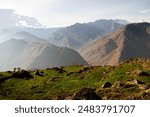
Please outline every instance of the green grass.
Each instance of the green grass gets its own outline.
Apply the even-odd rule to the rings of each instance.
[[[12,73],[6,72],[0,72],[0,79],[10,77],[10,78],[0,82],[0,99],[55,99],[59,96],[63,95],[66,96],[73,95],[82,88],[91,88],[96,89],[96,91],[100,90],[103,84],[107,82],[113,83],[117,81],[126,81],[136,79],[140,80],[144,82],[148,85],[150,84],[150,76],[139,76],[135,74],[132,73],[133,71],[140,70],[144,71],[150,74],[150,68],[146,67],[145,69],[144,66],[145,64],[143,60],[137,60],[139,61],[135,60],[132,61],[128,63],[124,63],[117,66],[111,67],[113,66],[107,66],[103,67],[99,66],[92,67],[82,66],[74,65],[76,66],[61,67],[61,69],[65,71],[60,73],[60,72],[54,69],[42,70],[38,71],[43,72],[43,76],[39,76],[35,75],[35,71],[27,71],[34,77],[29,79],[19,78],[11,78]],[[122,89],[122,88],[117,92],[128,94],[130,94],[134,92],[136,93],[140,91],[139,89],[134,88],[126,89]],[[108,93],[103,92],[103,94],[103,95]]]

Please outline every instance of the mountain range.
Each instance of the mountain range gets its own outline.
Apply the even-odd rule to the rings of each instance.
[[[103,36],[110,32],[116,31],[118,29],[124,25],[118,22],[122,20],[106,20],[102,19],[104,20],[98,20],[94,22],[85,23],[81,24],[82,23],[77,23],[73,25],[63,28],[60,29],[53,33],[49,38],[49,42],[54,44],[57,45],[71,48],[76,49],[78,49],[90,41],[95,40],[95,39]]]
[[[22,26],[11,26],[13,27],[9,27],[1,29],[0,32],[1,36],[4,35],[9,35],[10,33],[14,34],[12,33],[22,32],[26,32],[31,34],[32,35],[37,36],[35,37],[41,38],[47,40],[48,40],[49,37],[55,32],[60,29],[62,28],[41,28],[43,27],[39,28],[35,28]]]
[[[20,67],[24,69],[41,69],[51,67],[55,67],[72,65],[76,64],[85,65],[115,65],[123,61],[133,58],[150,58],[150,54],[148,52],[150,49],[150,24],[145,22],[141,23],[133,23],[131,24],[127,21],[118,19],[114,20],[110,20],[102,19],[92,22],[84,23],[77,23],[70,26],[55,28],[46,28],[41,24],[34,18],[17,14],[14,10],[10,9],[0,9],[0,17],[2,17],[0,24],[0,70],[9,70],[15,67]]]
[[[64,47],[59,47],[49,43],[43,43],[39,42],[29,43],[23,40],[10,39],[2,43],[0,43],[0,67],[1,65],[0,70],[10,70],[16,67],[20,67],[24,69],[44,69],[54,67],[64,66],[80,64],[78,65],[88,65],[86,61],[75,51],[71,49]]]
[[[150,52],[149,54],[150,46],[150,23],[146,23],[137,23],[129,24],[127,25],[115,32],[107,34],[107,35],[101,38],[100,38],[94,42],[91,43],[80,49],[79,52],[87,62],[91,65],[115,65],[123,61],[134,58],[150,58]]]
[[[10,31],[9,29],[9,31],[5,29],[6,30],[1,30],[0,33],[1,34],[0,37],[0,41],[2,42],[7,40],[14,39],[23,40],[29,43],[38,42],[45,43],[49,42],[44,39],[39,38],[27,32],[23,31],[18,32]]]

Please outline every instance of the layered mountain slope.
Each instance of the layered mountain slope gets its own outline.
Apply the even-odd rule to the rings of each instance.
[[[22,40],[10,39],[12,40],[9,40],[0,44],[0,55],[1,53],[0,60],[0,70],[10,70],[14,68],[15,67],[20,67],[24,69],[34,69],[55,67],[78,64],[79,65],[88,65],[86,61],[75,51],[74,50],[63,47],[58,47],[54,45],[47,43],[43,43],[35,42],[31,44],[26,42]]]
[[[46,43],[47,43],[47,41],[43,39],[37,37],[27,32],[23,31],[19,32],[17,32],[8,36],[7,39],[15,38],[16,39],[20,39],[25,41],[29,43],[37,42]]]
[[[29,43],[38,42],[46,43],[48,42],[44,39],[39,38],[27,32],[23,31],[18,31],[18,32],[14,30],[4,29],[0,31],[0,35],[1,33],[0,37],[0,41],[2,42],[7,40],[15,38],[13,39],[16,39],[23,40]]]
[[[9,70],[9,69],[14,67],[17,59],[18,59],[19,55],[23,53],[25,48],[27,47],[28,43],[22,40],[18,40],[12,39],[7,41],[6,41],[2,43],[0,43],[0,70]]]
[[[78,23],[65,28],[63,28],[55,32],[51,35],[49,39],[50,43],[52,43],[61,46],[69,47],[74,49],[78,49],[79,48],[88,42],[95,39],[99,37],[101,37],[110,32],[115,31],[124,25],[118,23],[113,20],[96,20],[98,21],[82,24]]]
[[[18,30],[24,31],[36,36],[36,37],[48,40],[49,36],[50,36],[55,32],[60,29],[62,28],[33,28],[25,27],[21,27],[17,29],[20,29]],[[17,27],[16,26],[16,28],[17,28]]]
[[[88,65],[86,61],[75,51],[71,49],[69,49],[65,47],[58,47],[54,45],[47,43],[48,44],[34,43],[30,45],[29,45],[24,52],[21,57],[19,61],[19,66],[22,68],[29,68],[27,69],[36,68],[44,68],[53,67],[64,66],[77,64],[82,65]]]
[[[80,53],[87,62],[92,65],[114,65],[119,63],[128,59],[142,57],[146,57],[150,58],[150,52],[149,54],[150,48],[150,24],[148,23],[134,23],[136,24],[131,24],[127,25],[119,30],[113,33],[111,33],[100,39],[94,42],[89,44],[80,50]]]
[[[25,32],[30,33],[30,34],[42,39],[46,39],[46,41],[49,37],[50,36],[55,32],[60,29],[62,28],[34,28],[30,27],[18,26],[11,26],[13,27],[4,28],[0,30],[0,34],[5,35],[3,34],[8,34],[9,32],[14,33],[21,32]]]

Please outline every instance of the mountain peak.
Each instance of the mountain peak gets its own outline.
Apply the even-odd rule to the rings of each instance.
[[[119,24],[114,21],[114,22],[110,20],[106,20],[102,19],[104,20],[99,20],[94,22],[84,23],[77,23],[75,24],[59,30],[54,33],[53,34],[49,39],[50,43],[52,43],[59,46],[67,47],[75,49],[77,49],[84,45],[84,44],[89,42],[90,41],[94,40],[99,37],[101,37],[105,35],[110,32],[112,32],[118,29],[124,25],[120,24]]]
[[[139,23],[129,24],[122,28],[116,31],[117,32],[110,33],[104,37],[99,39],[96,41],[92,43],[91,43],[80,50],[80,53],[86,61],[88,61],[89,64],[94,65],[111,65],[118,64],[119,62],[127,60],[133,58],[142,58],[147,57],[145,58],[150,58],[150,53],[148,52],[150,49],[150,23],[145,23]]]
[[[144,22],[142,23],[137,23],[129,24],[124,27],[125,35],[129,40],[129,38],[133,40],[149,39],[150,29],[150,23]]]
[[[143,23],[134,23],[126,25],[125,28],[126,30],[131,29],[135,28],[134,29],[136,28],[141,29],[145,29],[149,27],[150,25],[150,23],[146,22],[141,22]]]

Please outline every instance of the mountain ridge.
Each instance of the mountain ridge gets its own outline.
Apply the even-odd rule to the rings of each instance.
[[[77,64],[82,65],[88,65],[86,61],[81,57],[79,53],[74,50],[64,47],[59,47],[49,43],[45,43],[37,42],[29,43],[23,40],[11,39],[1,43],[0,44],[0,54],[1,52],[0,61],[0,70],[11,70],[11,69],[19,67],[25,69],[40,69],[40,68],[44,69],[54,67],[65,66]]]
[[[123,26],[122,24],[117,23],[113,20],[98,20],[94,22],[85,23],[81,24],[82,23],[77,23],[73,25],[63,28],[53,33],[49,38],[49,42],[51,43],[65,47],[73,48],[74,49],[78,49],[82,46],[90,41],[94,40],[99,37],[101,37],[108,33],[116,30]]]
[[[94,42],[79,50],[79,52],[88,63],[92,65],[112,65],[117,64],[128,59],[139,57],[150,57],[150,54],[148,54],[148,49],[149,51],[150,49],[150,36],[149,32],[146,31],[149,30],[150,26],[149,22],[148,25],[144,23],[135,23],[133,24],[129,24],[117,31],[112,33],[110,33],[102,38]],[[147,53],[145,53],[146,51]]]

